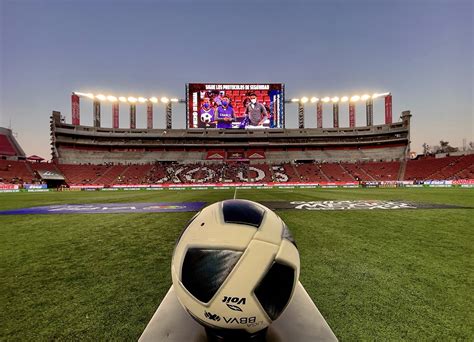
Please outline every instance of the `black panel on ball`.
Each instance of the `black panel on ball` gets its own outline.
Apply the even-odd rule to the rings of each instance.
[[[183,264],[181,276],[181,280],[185,288],[196,298],[202,302],[208,302],[218,290],[232,270],[238,261],[243,252],[226,250],[217,250],[192,248],[187,251]]]
[[[227,223],[235,223],[248,225],[253,226],[258,228],[262,222],[265,212],[261,207],[251,202],[240,200],[227,200],[223,202],[223,209],[224,221]]]
[[[271,267],[260,283],[254,291],[257,298],[263,308],[271,319],[274,320],[279,316],[288,303],[293,289],[295,278],[295,271],[292,267],[275,262]]]

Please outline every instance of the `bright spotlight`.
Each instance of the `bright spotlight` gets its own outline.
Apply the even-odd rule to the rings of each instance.
[[[379,97],[386,96],[390,94],[391,93],[387,92],[385,93],[375,93],[372,95],[372,99],[378,98]]]
[[[171,98],[170,101],[172,102],[176,102],[174,103],[179,102],[179,99],[175,98]]]
[[[312,102],[310,103],[314,103],[319,101],[319,98],[315,97],[312,97],[310,101]]]
[[[91,93],[74,92],[73,92],[75,95],[87,97],[91,99],[94,99],[94,95]]]
[[[349,96],[344,96],[339,100],[342,102],[347,102],[349,98],[347,97]]]
[[[309,102],[308,101],[308,97],[302,97],[300,101],[303,103]]]
[[[116,102],[117,100],[118,99],[114,96],[109,95],[108,97],[107,95],[107,100],[111,102]]]
[[[137,102],[137,98],[133,97],[128,97],[128,101],[131,103],[136,103]]]
[[[138,102],[143,103],[147,102],[148,100],[147,99],[143,97],[139,97],[138,100]]]
[[[370,95],[366,94],[364,94],[361,98],[361,100],[368,100],[370,97]]]
[[[330,100],[334,103],[338,102],[339,101],[339,97],[336,96],[334,97]]]
[[[160,99],[162,103],[168,103],[169,101],[169,99],[167,97],[163,97]]]
[[[293,98],[292,97],[291,102],[298,102],[301,100],[297,98]]]
[[[330,98],[329,97],[325,97],[321,100],[326,103],[330,101]]]
[[[360,96],[359,95],[355,95],[351,97],[350,100],[351,102],[355,102],[360,100]]]
[[[122,96],[121,96],[118,98],[120,102],[127,102],[127,98]]]
[[[152,103],[157,103],[158,101],[159,100],[155,97],[151,97],[150,100]]]
[[[100,100],[101,101],[102,101],[106,100],[106,96],[102,94],[100,94],[95,97]]]

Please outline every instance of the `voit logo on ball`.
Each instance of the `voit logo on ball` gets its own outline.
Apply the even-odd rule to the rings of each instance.
[[[243,311],[240,305],[245,305],[246,301],[246,299],[245,297],[239,298],[241,297],[232,297],[224,296],[223,300],[221,301],[224,303],[226,303],[227,307],[231,309],[231,310],[238,311],[242,312]]]

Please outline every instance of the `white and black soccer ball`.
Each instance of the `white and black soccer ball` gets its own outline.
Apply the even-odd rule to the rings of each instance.
[[[179,301],[192,317],[209,330],[242,332],[251,335],[261,332],[280,316],[292,298],[299,277],[300,263],[297,247],[285,223],[272,211],[261,204],[245,200],[225,200],[206,207],[192,218],[178,240],[173,255],[171,268],[173,285]]]
[[[208,112],[205,112],[201,114],[200,117],[201,122],[208,124],[213,120],[213,118],[212,114]]]

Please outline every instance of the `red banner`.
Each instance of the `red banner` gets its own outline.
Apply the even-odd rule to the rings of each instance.
[[[323,122],[323,105],[321,101],[318,101],[317,104],[317,128],[322,128]]]
[[[149,102],[147,104],[147,128],[149,129],[153,129],[153,103]]]
[[[136,106],[135,104],[131,104],[130,107],[130,127],[131,129],[135,129],[136,127]]]
[[[113,128],[119,128],[119,104],[120,103],[116,102],[112,104],[113,123]]]
[[[351,102],[349,104],[349,125],[351,128],[355,127],[355,103]]]
[[[75,125],[80,125],[80,103],[79,96],[75,94],[72,94],[71,99],[72,119],[72,124]]]
[[[385,124],[391,124],[392,122],[392,95],[389,95],[385,96]]]
[[[334,103],[333,106],[333,126],[334,128],[338,128],[339,126],[339,107],[338,103]]]

